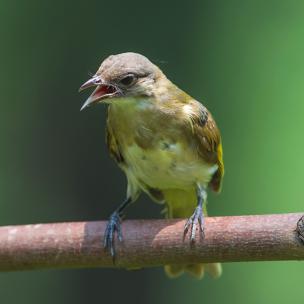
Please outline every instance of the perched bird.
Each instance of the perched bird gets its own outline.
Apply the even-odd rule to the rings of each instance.
[[[106,139],[110,154],[124,172],[128,182],[126,199],[110,216],[105,233],[104,245],[114,258],[114,234],[117,233],[118,239],[122,241],[121,222],[122,214],[126,207],[136,200],[142,191],[149,195],[153,201],[165,204],[165,213],[168,218],[189,218],[185,225],[185,235],[189,230],[190,242],[195,242],[196,230],[203,235],[204,223],[204,213],[208,186],[216,192],[220,191],[224,171],[220,133],[209,111],[201,104],[168,80],[161,70],[144,56],[136,53],[129,52],[110,56],[104,60],[94,76],[81,86],[80,90],[92,87],[96,88],[83,105],[81,110],[94,104],[103,103],[109,104],[106,131]],[[185,271],[199,278],[203,277],[204,269],[216,277],[221,274],[221,267],[219,263],[207,264],[165,265],[165,272],[172,277],[178,276]]]

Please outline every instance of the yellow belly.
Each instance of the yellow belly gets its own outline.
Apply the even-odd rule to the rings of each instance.
[[[165,141],[161,141],[153,149],[143,149],[134,143],[124,149],[126,161],[129,165],[128,168],[129,174],[134,176],[132,177],[136,179],[140,186],[141,182],[146,185],[152,188],[156,188],[161,190],[168,189],[190,189],[198,183],[202,185],[207,185],[215,171],[217,170],[217,165],[212,165],[205,163],[195,155],[195,152],[179,143],[169,144]]]

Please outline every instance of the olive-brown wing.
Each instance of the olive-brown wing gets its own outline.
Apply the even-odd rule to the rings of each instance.
[[[114,134],[112,129],[111,126],[109,119],[107,120],[106,129],[106,144],[107,144],[110,155],[118,164],[119,165],[123,165],[124,161],[124,159]]]
[[[198,151],[199,155],[203,158],[205,162],[218,165],[218,169],[213,175],[211,180],[209,183],[210,188],[216,192],[219,192],[221,188],[221,184],[224,173],[224,168],[222,148],[220,132],[213,118],[206,108],[202,107],[202,113],[201,117],[193,120],[193,130],[197,143]]]

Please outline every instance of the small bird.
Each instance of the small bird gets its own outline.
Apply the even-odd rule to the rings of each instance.
[[[207,108],[180,89],[169,80],[160,69],[144,56],[136,53],[128,52],[110,56],[104,60],[94,76],[80,87],[80,91],[92,87],[96,88],[83,105],[81,110],[95,104],[104,103],[109,104],[106,128],[106,141],[111,155],[125,174],[127,179],[127,192],[125,200],[111,215],[106,228],[104,240],[104,246],[114,258],[115,254],[114,243],[114,236],[117,232],[118,240],[122,240],[121,221],[124,209],[137,199],[142,191],[154,201],[165,205],[165,213],[167,218],[188,218],[184,230],[185,236],[189,231],[190,243],[196,242],[196,230],[203,238],[204,232],[204,216],[206,212],[207,187],[216,192],[220,191],[224,170],[220,132],[215,122]],[[165,272],[171,277],[177,277],[185,271],[199,278],[203,277],[205,270],[215,277],[221,276],[221,265],[217,263],[207,264],[165,265]]]

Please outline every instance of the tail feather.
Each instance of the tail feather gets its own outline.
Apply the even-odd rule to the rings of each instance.
[[[165,265],[164,268],[165,272],[168,276],[168,277],[172,278],[176,278],[180,276],[184,273],[185,267],[185,265]]]
[[[205,266],[206,271],[214,278],[219,278],[221,276],[222,272],[222,267],[221,263],[211,263],[207,264],[204,264]]]
[[[179,265],[165,265],[164,269],[167,275],[171,278],[176,278],[180,276],[185,273],[187,273],[194,277],[198,279],[202,279],[206,271],[209,274],[214,278],[218,278],[221,276],[222,272],[222,267],[220,263],[211,263],[207,264],[199,263],[200,264]]]
[[[195,189],[187,191],[179,190],[170,190],[164,191],[165,201],[166,199],[167,205],[166,214],[168,218],[182,218],[184,217],[189,218],[192,214],[196,206],[197,202],[196,193]],[[221,276],[222,268],[220,263],[211,263],[207,264],[201,263],[196,264],[178,265],[165,265],[164,269],[167,275],[171,278],[176,278],[180,276],[184,273],[187,273],[196,278],[200,279],[204,277],[205,272],[209,273],[213,278],[217,278]],[[204,207],[204,213],[207,217],[207,211]]]

